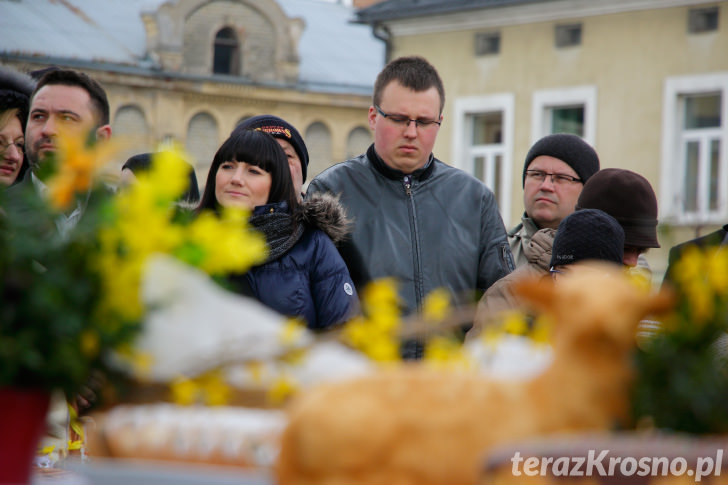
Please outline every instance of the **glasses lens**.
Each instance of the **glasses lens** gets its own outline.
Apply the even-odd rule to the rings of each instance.
[[[533,180],[541,182],[545,179],[546,173],[541,171],[534,170],[530,170],[526,172],[528,178],[532,179]]]

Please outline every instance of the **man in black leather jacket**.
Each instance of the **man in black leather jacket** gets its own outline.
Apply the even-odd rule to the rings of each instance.
[[[366,153],[327,169],[310,183],[307,193],[328,192],[338,195],[353,223],[352,239],[340,249],[352,277],[360,290],[369,281],[384,277],[394,277],[398,282],[405,313],[421,311],[424,297],[437,288],[446,288],[457,302],[471,299],[477,290],[483,291],[515,268],[494,194],[480,180],[435,158],[431,152],[441,123],[445,96],[442,82],[435,68],[423,58],[414,56],[394,59],[378,75],[374,88],[373,103],[368,112],[369,125],[374,132],[374,142]],[[402,350],[405,357],[421,357],[422,342],[411,342]]]

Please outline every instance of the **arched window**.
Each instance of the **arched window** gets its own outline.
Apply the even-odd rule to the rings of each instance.
[[[119,163],[123,163],[128,157],[141,153],[152,151],[153,146],[151,133],[144,111],[139,107],[135,105],[126,105],[119,108],[116,112],[113,119],[113,132],[115,138],[121,146],[121,150],[118,155]]]
[[[309,164],[307,172],[307,179],[311,180],[319,173],[333,164],[332,155],[332,138],[329,128],[321,122],[313,122],[306,130],[304,137],[309,155]]]
[[[218,74],[239,75],[239,46],[237,37],[233,29],[229,27],[225,27],[218,31],[215,37],[214,46],[213,73]]]
[[[190,121],[187,129],[186,148],[189,154],[194,158],[198,179],[204,185],[211,161],[218,147],[218,125],[214,118],[209,114],[204,112],[199,112]]]
[[[372,135],[370,129],[360,126],[353,129],[349,134],[347,140],[347,153],[346,158],[353,158],[365,152],[372,143]]]

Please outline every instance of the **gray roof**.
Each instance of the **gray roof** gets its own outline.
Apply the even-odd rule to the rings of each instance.
[[[153,68],[146,52],[146,35],[141,16],[142,12],[154,11],[167,0],[20,0],[0,0],[0,57],[34,58],[41,62],[50,59],[56,62],[67,61],[72,65],[92,63],[102,65],[108,69],[118,68],[123,71],[135,71]],[[384,65],[384,44],[373,36],[369,27],[353,23],[354,9],[343,5],[315,0],[276,0],[288,17],[302,17],[305,23],[299,46],[299,83],[305,87],[327,86],[331,88],[345,91],[347,86],[371,89],[377,74]]]
[[[301,17],[307,22],[300,41],[299,50],[301,61],[299,75],[301,82],[308,83],[329,82],[345,84],[373,86],[377,75],[385,63],[385,47],[383,42],[375,38],[368,26],[351,23],[354,16],[354,9],[334,3],[311,0],[277,0],[279,4],[289,17]]]
[[[374,23],[382,21],[427,16],[472,10],[507,6],[519,4],[534,3],[551,0],[386,0],[382,2],[360,10],[356,14],[356,21],[362,23]]]

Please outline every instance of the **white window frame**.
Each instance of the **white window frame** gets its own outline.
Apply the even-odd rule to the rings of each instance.
[[[583,139],[591,145],[595,145],[597,99],[597,86],[590,85],[535,91],[532,96],[532,112],[531,145],[544,136],[552,133],[550,113],[552,109],[576,105],[584,105],[584,130]]]
[[[680,225],[693,225],[724,224],[728,218],[728,72],[695,76],[668,77],[664,82],[662,127],[660,213],[662,221]],[[710,212],[706,207],[699,208],[697,213],[684,213],[681,208],[683,197],[683,177],[678,175],[684,173],[685,163],[684,155],[686,141],[705,141],[709,138],[713,140],[718,139],[720,143],[719,175],[718,192],[718,210]],[[684,130],[684,97],[712,93],[721,92],[721,127],[692,130]],[[707,175],[699,174],[699,190],[704,190],[709,180]]]
[[[477,156],[484,156],[490,159],[500,154],[502,163],[500,185],[501,190],[497,201],[505,227],[510,227],[510,220],[512,201],[512,179],[513,127],[515,96],[509,93],[485,96],[462,97],[455,99],[454,110],[454,119],[452,135],[453,144],[452,151],[452,158],[454,166],[474,176],[474,166],[473,159]],[[500,146],[480,147],[471,146],[472,122],[472,116],[492,112],[502,112],[502,133]]]

